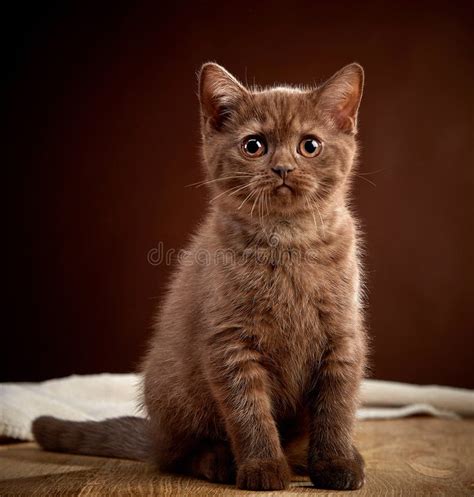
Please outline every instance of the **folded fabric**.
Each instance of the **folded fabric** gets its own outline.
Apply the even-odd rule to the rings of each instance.
[[[112,417],[132,415],[142,416],[146,414],[139,408],[140,388],[140,376],[133,374],[100,374],[80,376],[75,375],[64,378],[51,380],[39,383],[0,383],[0,436],[32,441],[31,422],[40,415],[50,415],[65,419],[76,420],[99,420]],[[416,414],[424,414],[442,417],[474,416],[474,391],[449,387],[433,386],[421,386],[376,380],[364,380],[361,391],[362,408],[358,411],[358,419],[385,419],[405,417]]]

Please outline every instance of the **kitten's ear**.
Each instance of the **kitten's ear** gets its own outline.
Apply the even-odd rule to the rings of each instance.
[[[342,131],[351,134],[357,133],[357,118],[358,110],[362,95],[364,80],[364,72],[362,67],[355,62],[344,67],[334,75],[321,87],[316,90],[318,108],[329,115],[337,127]]]
[[[205,63],[202,67],[199,74],[199,94],[201,109],[204,120],[210,124],[214,129],[219,130],[239,100],[243,98],[248,92],[244,86],[239,83],[237,79],[233,76],[221,66],[215,63]]]

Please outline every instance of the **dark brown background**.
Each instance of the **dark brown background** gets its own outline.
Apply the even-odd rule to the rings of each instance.
[[[474,271],[473,48],[472,2],[400,2],[391,6],[383,2],[272,2],[181,2],[179,6],[135,3],[106,7],[40,7],[13,15],[10,22],[9,57],[5,70],[7,108],[4,137],[12,154],[4,161],[4,196],[9,199],[3,217],[14,224],[4,242],[11,253],[4,261],[4,284],[8,293],[2,333],[1,380],[37,380],[74,373],[133,371],[150,333],[153,312],[172,268],[148,264],[147,253],[162,241],[166,250],[183,246],[205,210],[205,192],[184,186],[200,179],[198,147],[199,139],[195,73],[203,61],[217,60],[242,79],[267,85],[274,82],[307,83],[321,80],[354,59],[366,67],[367,85],[360,116],[363,172],[382,171],[365,177],[377,186],[357,178],[353,202],[367,234],[366,262],[370,303],[369,323],[373,340],[373,374],[378,378],[474,387],[472,356],[474,347],[473,306]]]

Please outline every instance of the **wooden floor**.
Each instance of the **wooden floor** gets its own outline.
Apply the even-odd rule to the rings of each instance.
[[[360,422],[358,429],[358,442],[367,464],[367,482],[362,490],[351,492],[350,496],[406,496],[415,497],[434,496],[474,496],[474,420],[443,420],[421,417],[401,420]],[[0,445],[0,496],[77,496],[115,495],[126,496],[190,496],[195,497],[268,495],[283,496],[306,494],[322,496],[341,495],[341,492],[330,492],[314,489],[308,481],[295,481],[287,491],[261,493],[240,491],[231,486],[219,485],[189,478],[154,473],[146,464],[123,460],[68,455],[42,452],[32,443]]]

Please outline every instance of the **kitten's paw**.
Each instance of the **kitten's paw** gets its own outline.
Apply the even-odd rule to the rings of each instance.
[[[290,482],[290,470],[287,462],[284,457],[283,459],[254,459],[243,462],[238,468],[237,477],[237,487],[241,489],[252,490],[279,490],[287,488]]]
[[[235,466],[232,453],[229,446],[223,443],[217,443],[210,448],[202,451],[199,455],[195,457],[192,463],[192,473],[197,476],[217,483],[235,483]]]
[[[361,488],[365,482],[364,460],[358,451],[354,447],[354,455],[350,458],[341,458],[343,457],[320,459],[309,465],[309,475],[315,487],[323,489],[340,490],[355,490]]]

